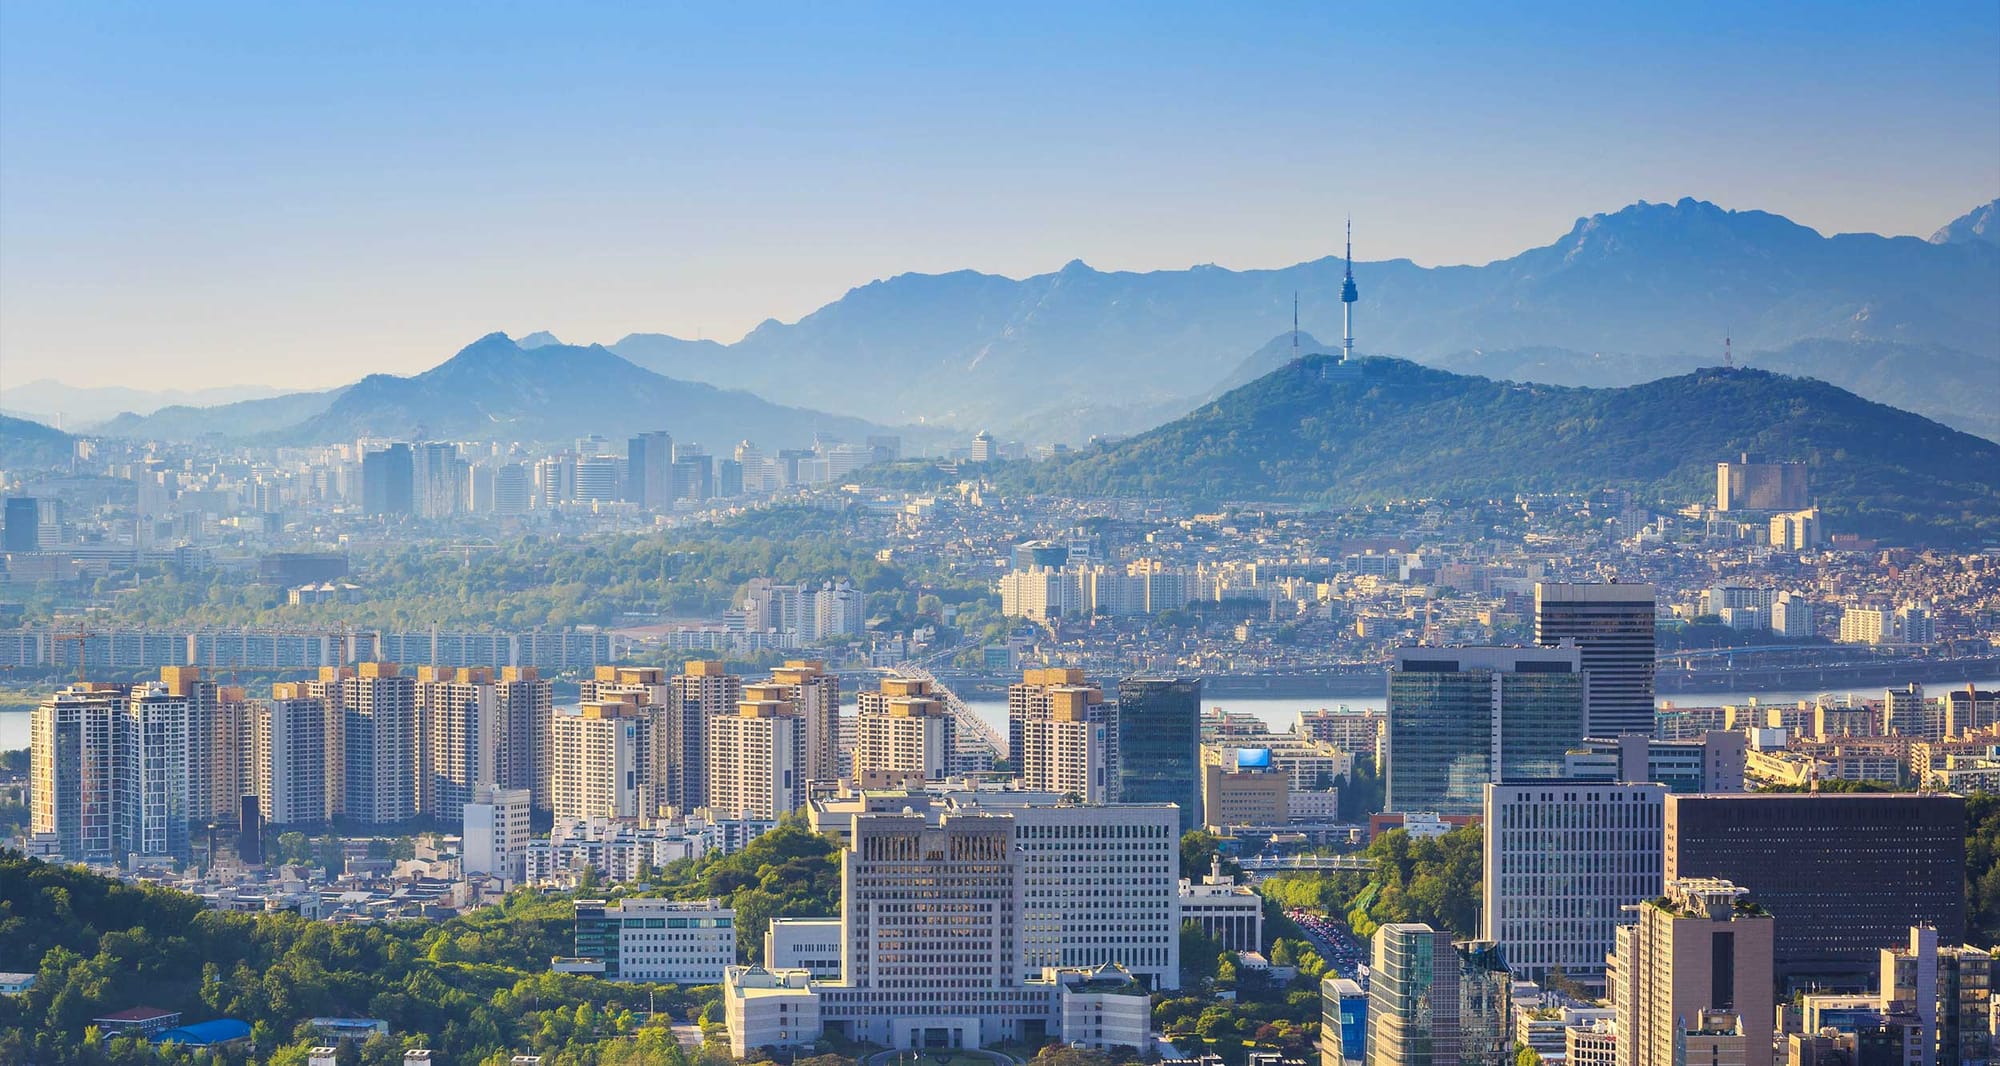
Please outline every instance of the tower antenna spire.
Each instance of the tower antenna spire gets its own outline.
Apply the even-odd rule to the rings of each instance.
[[[1734,368],[1733,357],[1732,338],[1725,336],[1725,367],[1730,369]]]
[[[1347,220],[1346,231],[1346,267],[1341,296],[1344,307],[1344,335],[1341,360],[1343,364],[1351,360],[1353,348],[1352,307],[1359,297],[1352,270],[1352,224],[1350,215]]]
[[[1295,289],[1294,298],[1293,328],[1291,337],[1294,361],[1299,358],[1299,294]]]

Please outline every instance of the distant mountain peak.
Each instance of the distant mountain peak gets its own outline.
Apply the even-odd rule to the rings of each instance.
[[[515,341],[516,345],[524,350],[547,346],[559,346],[563,343],[549,331],[536,331],[522,337]]]
[[[1796,240],[1820,237],[1818,232],[1782,216],[1758,210],[1730,210],[1705,200],[1685,197],[1671,204],[1641,200],[1616,211],[1579,218],[1563,244],[1617,243],[1646,238],[1686,241],[1705,235],[1711,238],[1725,237],[1738,241]]]
[[[1976,208],[1936,231],[1929,239],[1932,244],[1955,244],[1982,241],[1995,244],[2000,244],[2000,202],[2000,197]]]

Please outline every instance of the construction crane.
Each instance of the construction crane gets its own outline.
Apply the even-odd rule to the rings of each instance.
[[[88,681],[86,668],[87,652],[87,641],[98,635],[87,631],[80,620],[76,629],[73,633],[56,633],[51,636],[51,642],[57,644],[74,642],[76,646],[77,683],[82,684]]]

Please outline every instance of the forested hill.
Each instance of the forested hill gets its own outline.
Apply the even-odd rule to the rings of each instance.
[[[1712,497],[1716,462],[1743,452],[1809,463],[1813,493],[1835,531],[1852,531],[1898,543],[1961,546],[2000,539],[2000,445],[1816,381],[1755,370],[1711,368],[1631,387],[1594,389],[1514,383],[1454,374],[1395,359],[1364,359],[1342,369],[1331,356],[1310,356],[1274,371],[1173,422],[1119,443],[1011,473],[1017,487],[1080,493],[1174,496],[1203,501],[1281,500],[1341,506],[1397,498],[1474,498],[1623,486],[1664,500],[1688,502]]]

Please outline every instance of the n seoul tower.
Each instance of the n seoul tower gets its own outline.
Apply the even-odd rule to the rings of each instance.
[[[1353,344],[1352,309],[1358,298],[1358,294],[1352,271],[1352,241],[1351,236],[1352,226],[1350,217],[1347,222],[1346,272],[1340,296],[1344,306],[1344,333],[1342,362],[1346,363],[1352,356]]]

